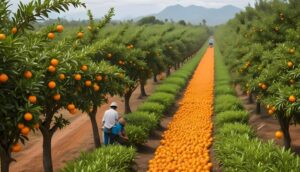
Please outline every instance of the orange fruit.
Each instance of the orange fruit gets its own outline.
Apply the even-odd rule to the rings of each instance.
[[[84,35],[84,33],[82,32],[78,32],[77,34],[77,38],[80,39],[82,39]]]
[[[50,89],[54,89],[56,87],[56,83],[54,81],[50,81],[48,84],[48,86]]]
[[[14,26],[11,30],[12,34],[16,34],[17,32],[17,28],[15,27]]]
[[[276,131],[275,134],[276,139],[280,139],[283,138],[283,132],[281,131]]]
[[[76,78],[74,79],[78,81],[81,80],[82,76],[81,78],[81,74],[75,74],[74,78]]]
[[[28,98],[29,102],[33,104],[35,104],[37,101],[37,97],[32,95],[31,94]]]
[[[63,25],[57,25],[56,29],[57,31],[57,32],[61,33],[64,29]]]
[[[53,99],[56,101],[59,101],[61,98],[61,96],[58,92],[57,94],[53,95]]]
[[[97,81],[101,81],[102,80],[102,76],[101,75],[97,75],[96,78]]]
[[[85,81],[85,86],[89,87],[93,84],[92,83],[90,80],[86,80],[88,81]]]
[[[119,65],[123,65],[125,63],[123,61],[119,60],[118,64],[119,62]]]
[[[28,112],[24,114],[24,117],[25,121],[31,121],[33,119],[33,115],[30,113]]]
[[[7,74],[3,73],[1,74],[0,75],[0,83],[6,83],[8,80],[9,79]]]
[[[289,51],[290,54],[294,54],[295,52],[295,48],[290,48]]]
[[[48,67],[48,71],[52,73],[54,73],[56,71],[56,67],[55,67],[51,65]]]
[[[50,64],[53,66],[57,66],[59,63],[58,59],[53,58],[52,60],[51,58]]]
[[[262,84],[261,87],[264,91],[265,90],[267,89],[267,85],[266,84]]]
[[[55,34],[53,32],[49,32],[51,33],[48,33],[47,37],[49,38],[47,39],[54,39],[55,38]]]
[[[64,80],[65,79],[65,75],[63,74],[59,74],[59,78],[60,80]]]
[[[0,41],[5,40],[6,39],[6,35],[4,34],[0,34]]]
[[[296,100],[295,96],[291,95],[290,97],[289,95],[289,102],[294,103]]]
[[[11,151],[11,152],[15,152],[13,153],[19,152],[23,149],[22,148],[21,144],[17,143],[13,145],[12,144]]]
[[[110,53],[109,52],[107,56],[109,59],[112,58],[112,54]]]
[[[293,63],[291,61],[287,61],[289,62],[287,63],[289,68],[292,68],[293,67]]]
[[[25,126],[25,127],[20,130],[22,131],[20,131],[22,135],[26,135],[25,136],[29,134],[30,130],[30,128]]]
[[[34,126],[35,129],[39,129],[40,128],[40,124],[38,123],[37,122]]]
[[[18,129],[20,129],[20,130],[24,128],[26,126],[22,123],[18,123]]]
[[[67,109],[70,111],[74,110],[76,108],[74,104],[72,103],[71,103],[67,105]]]
[[[269,109],[268,112],[269,115],[271,115],[275,112],[271,109]]]
[[[100,87],[96,82],[93,86],[94,91],[99,91],[100,89]]]
[[[77,113],[77,109],[72,109],[74,110],[69,110],[70,113],[73,114]]]
[[[30,79],[32,76],[32,72],[28,70],[24,72],[24,76],[26,79]]]
[[[82,65],[81,70],[83,71],[87,71],[88,70],[88,66],[86,65]]]

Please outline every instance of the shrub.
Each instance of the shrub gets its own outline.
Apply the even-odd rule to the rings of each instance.
[[[159,87],[157,87],[155,91],[158,92],[162,92],[169,93],[174,95],[178,94],[180,90],[180,86],[173,84],[164,84],[160,85]]]
[[[129,144],[132,145],[139,145],[145,143],[149,135],[146,131],[144,131],[142,127],[129,124],[128,123],[125,127],[125,131],[129,139]]]
[[[133,162],[135,155],[135,149],[116,145],[111,145],[113,146],[108,146],[97,149],[94,151],[90,153],[82,153],[80,157],[77,159],[68,163],[61,171],[62,172],[94,172],[98,171],[105,172],[124,172],[129,171],[130,167]]]
[[[232,136],[232,137],[240,135],[247,135],[252,138],[256,135],[255,134],[253,130],[247,125],[246,124],[234,123],[225,123],[222,127],[217,130],[217,137],[225,137]]]
[[[157,117],[162,117],[165,110],[165,106],[159,103],[151,102],[144,102],[143,104],[139,106],[137,111],[145,111],[150,113],[154,113]]]
[[[185,79],[178,77],[171,77],[173,76],[169,77],[164,81],[164,85],[166,83],[180,85],[178,86],[183,87],[185,85],[186,81]]]
[[[138,111],[131,113],[127,115],[126,114],[126,119],[128,124],[140,127],[145,131],[148,133],[154,130],[157,126],[159,122],[159,119],[155,114],[147,112]]]
[[[247,111],[223,111],[225,112],[218,113],[215,118],[215,122],[216,126],[220,127],[226,123],[232,123],[236,122],[243,123],[247,123],[249,119],[249,116]]]
[[[215,156],[218,161],[222,162],[222,170],[227,171],[271,171],[294,172],[298,171],[300,162],[299,157],[295,156],[289,151],[291,150],[285,151],[284,149],[277,146],[272,142],[264,143],[257,139],[253,139],[246,135],[233,135],[229,137],[222,137],[222,139],[216,139],[215,144]]]
[[[216,113],[223,112],[229,110],[240,110],[244,108],[239,100],[239,99],[232,95],[219,95],[215,100],[215,111]]]
[[[152,95],[148,97],[147,102],[155,102],[163,104],[165,107],[169,107],[171,105],[175,102],[175,95],[167,93],[159,92],[155,93],[152,94]]]
[[[216,86],[215,89],[215,95],[220,95],[227,94],[234,95],[235,94],[233,89],[229,86],[226,84],[227,85]]]

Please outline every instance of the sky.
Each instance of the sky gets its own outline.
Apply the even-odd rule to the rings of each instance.
[[[184,6],[195,5],[211,8],[218,8],[222,7],[226,5],[233,5],[242,9],[244,9],[248,4],[253,5],[256,0],[82,0],[81,2],[85,2],[88,9],[81,8],[77,9],[71,8],[69,12],[62,14],[56,15],[58,14],[51,15],[53,19],[58,17],[76,20],[81,19],[87,19],[86,13],[87,9],[93,10],[92,11],[95,18],[100,18],[107,12],[109,8],[114,7],[115,9],[115,16],[112,18],[117,20],[128,19],[146,15],[158,13],[166,7],[171,5],[175,5],[179,4]],[[18,5],[17,5],[20,1],[26,3],[31,0],[8,0],[12,5],[11,7],[12,11],[16,10]]]

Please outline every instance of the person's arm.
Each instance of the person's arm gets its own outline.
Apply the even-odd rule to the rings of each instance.
[[[119,137],[125,140],[128,140],[129,139],[125,133],[121,132],[119,133]]]

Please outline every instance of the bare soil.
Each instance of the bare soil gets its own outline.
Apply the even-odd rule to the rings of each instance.
[[[86,151],[91,151],[94,147],[93,137],[90,119],[87,114],[83,114],[79,112],[75,115],[71,115],[65,110],[61,110],[60,113],[62,113],[65,117],[71,121],[71,124],[63,129],[56,132],[53,137],[52,142],[52,157],[53,161],[54,171],[57,171],[64,166],[66,162],[74,159],[79,156],[81,152]],[[35,133],[31,133],[29,137],[30,141],[26,144],[21,152],[12,156],[18,161],[16,162],[12,162],[10,168],[12,172],[43,172],[42,157],[42,137],[40,131]],[[119,97],[110,97],[108,103],[98,108],[97,115],[97,120],[100,129],[101,123],[102,117],[105,110],[109,109],[109,104],[113,101],[117,102],[119,106],[118,111],[122,114],[124,111],[124,100]],[[140,88],[137,88],[134,92],[130,100],[130,104],[133,111],[146,99],[139,99],[140,93]],[[151,94],[159,83],[155,83],[150,79],[149,79],[145,88],[147,94]],[[166,119],[162,121],[168,121]],[[101,130],[99,130],[102,136]]]
[[[261,108],[261,113],[259,114],[256,113],[256,103],[249,103],[247,95],[243,94],[239,85],[237,85],[235,89],[237,94],[237,95],[243,103],[244,108],[250,113],[249,125],[251,125],[253,129],[255,129],[257,136],[261,139],[265,141],[272,140],[277,144],[281,146],[283,146],[283,139],[279,140],[275,138],[275,131],[280,130],[280,126],[277,120],[273,117],[267,114],[266,108],[262,107]],[[290,128],[290,132],[292,141],[291,148],[296,154],[300,154],[300,126],[291,125]]]

